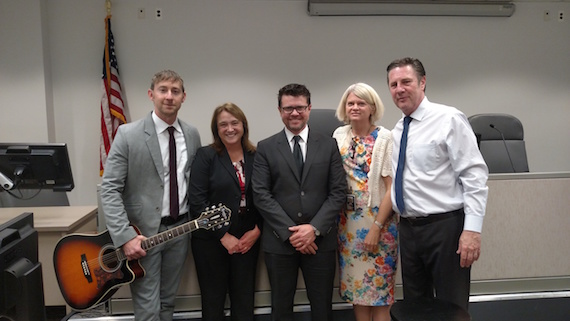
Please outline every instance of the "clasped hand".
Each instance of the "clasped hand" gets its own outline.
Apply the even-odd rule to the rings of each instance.
[[[253,229],[248,231],[239,239],[227,232],[220,240],[223,246],[225,247],[229,254],[234,254],[238,253],[243,254],[247,253],[253,246],[259,237],[261,232],[256,225]]]
[[[289,241],[295,249],[303,254],[315,254],[318,249],[317,245],[315,243],[316,238],[315,233],[313,227],[309,224],[302,224],[295,226],[289,227],[289,229],[292,233],[290,237],[289,236]]]

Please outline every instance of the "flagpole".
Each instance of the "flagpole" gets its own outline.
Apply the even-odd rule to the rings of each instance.
[[[110,62],[109,33],[109,28],[111,16],[110,11],[111,13],[111,7],[110,0],[106,0],[107,14],[106,18],[105,19],[105,51],[104,49],[105,60],[106,76],[107,88],[111,88],[111,76],[110,67],[109,60]],[[109,101],[110,100],[110,96],[108,96]]]
[[[105,5],[107,14],[105,20],[105,45],[103,58],[102,82],[101,87],[102,91],[101,96],[101,124],[100,153],[100,174],[102,177],[106,160],[116,133],[119,126],[127,122],[126,117],[126,106],[119,78],[119,72],[116,55],[114,49],[114,38],[111,31],[111,0],[106,0]]]

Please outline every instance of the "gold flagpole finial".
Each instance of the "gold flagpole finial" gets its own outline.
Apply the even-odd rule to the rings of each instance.
[[[107,14],[107,15],[111,15],[111,2],[110,0],[106,0],[106,5],[105,3]]]

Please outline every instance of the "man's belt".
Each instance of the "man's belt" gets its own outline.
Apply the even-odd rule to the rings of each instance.
[[[463,213],[463,208],[454,211],[437,214],[433,214],[423,217],[401,217],[402,219],[403,220],[414,226],[426,225],[435,222],[447,219]]]
[[[175,219],[170,216],[162,217],[161,222],[161,224],[166,225],[172,225],[179,222],[187,217],[187,213],[182,213],[184,214],[181,214]]]

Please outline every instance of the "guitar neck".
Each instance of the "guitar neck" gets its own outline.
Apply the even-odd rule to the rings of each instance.
[[[150,237],[141,242],[141,248],[147,251],[160,244],[167,242],[176,238],[192,232],[200,228],[198,224],[198,219],[186,223],[160,233]],[[118,260],[121,261],[128,260],[121,247],[115,250]]]
[[[156,246],[174,239],[199,229],[198,220],[193,220],[183,224],[150,237],[141,242],[141,246],[146,252]]]
[[[146,251],[151,249],[156,246],[192,232],[200,228],[209,229],[221,226],[230,220],[231,212],[227,207],[220,204],[217,208],[214,206],[204,212],[196,219],[150,237],[141,242],[141,248]],[[122,250],[122,247],[115,250],[117,257],[120,261],[127,260],[126,256]]]

